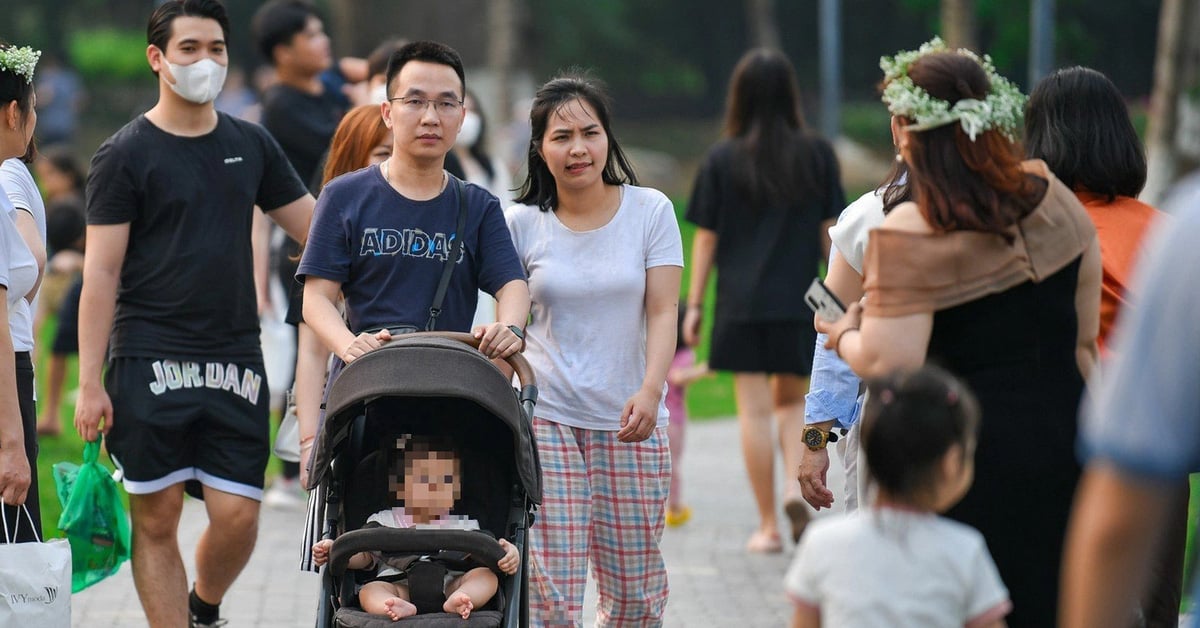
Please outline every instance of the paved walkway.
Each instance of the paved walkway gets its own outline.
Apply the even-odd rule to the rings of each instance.
[[[777,556],[748,555],[742,547],[755,525],[753,505],[740,456],[736,422],[730,419],[694,423],[689,427],[684,490],[694,513],[691,521],[679,528],[667,528],[662,544],[672,589],[665,622],[668,628],[696,626],[785,626],[790,613],[780,582],[789,562],[790,550]],[[273,628],[313,626],[319,587],[318,575],[297,571],[297,541],[302,529],[302,512],[264,508],[257,547],[247,568],[221,607],[232,628]],[[125,565],[118,574],[74,596],[72,625],[79,628],[141,628],[147,626],[135,592],[129,567]],[[187,500],[179,537],[189,574],[194,574],[192,557],[196,540],[206,521],[201,502]],[[595,592],[590,588],[584,623],[589,626],[594,622]],[[841,479],[830,478],[835,487],[841,487]]]

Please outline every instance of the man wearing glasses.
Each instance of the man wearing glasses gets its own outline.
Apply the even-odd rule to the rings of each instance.
[[[387,74],[387,100],[380,106],[384,122],[393,132],[393,155],[382,164],[339,177],[325,186],[315,210],[309,240],[296,276],[305,282],[303,316],[330,350],[346,364],[385,343],[399,327],[425,329],[431,319],[431,306],[447,263],[454,265],[439,317],[434,318],[436,330],[469,331],[479,289],[497,298],[497,321],[471,330],[480,341],[480,351],[491,358],[505,357],[521,349],[530,303],[528,287],[497,198],[477,185],[462,184],[443,170],[446,156],[453,146],[463,120],[464,73],[461,58],[451,47],[423,40],[402,46],[390,59]],[[334,305],[340,292],[346,297],[345,320]],[[460,193],[466,214],[459,230]],[[462,243],[455,260],[451,258],[456,240]]]

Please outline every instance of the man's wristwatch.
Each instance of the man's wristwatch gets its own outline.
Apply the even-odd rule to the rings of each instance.
[[[831,431],[827,432],[815,426],[806,426],[802,433],[802,438],[805,445],[812,451],[818,451],[826,448],[827,444],[831,442],[837,442],[839,437],[837,433]]]
[[[526,340],[525,339],[525,332],[520,326],[510,324],[508,327],[513,333],[516,337],[522,341]]]

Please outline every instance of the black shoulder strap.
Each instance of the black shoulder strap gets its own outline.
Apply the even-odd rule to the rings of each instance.
[[[462,181],[454,175],[447,173],[447,175],[454,186],[458,197],[458,212],[456,229],[436,292],[429,311],[429,318],[425,327],[425,331],[434,331],[454,268],[457,264],[461,252],[463,234],[465,230],[467,213],[467,202],[465,196],[465,188]]]

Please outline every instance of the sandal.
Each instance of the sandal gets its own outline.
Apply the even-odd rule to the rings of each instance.
[[[665,515],[665,522],[668,526],[675,527],[680,526],[687,522],[692,517],[692,510],[686,506],[682,506],[678,508],[668,508]]]
[[[797,543],[811,518],[804,501],[801,498],[796,497],[787,499],[784,505],[784,511],[791,524],[791,535],[793,543]]]
[[[756,531],[749,539],[746,546],[746,551],[753,553],[773,554],[782,552],[782,543],[778,534],[770,535]]]

